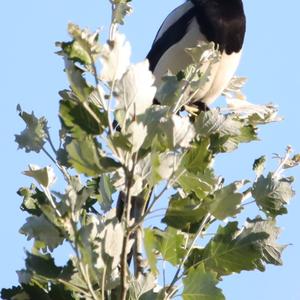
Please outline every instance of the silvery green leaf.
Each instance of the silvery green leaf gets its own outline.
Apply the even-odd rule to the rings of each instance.
[[[120,223],[115,224],[111,223],[107,224],[105,229],[104,246],[104,250],[106,254],[110,256],[113,260],[112,267],[112,269],[114,269],[119,265],[123,246],[123,242],[124,232],[123,225]]]
[[[179,154],[175,152],[170,152],[160,153],[154,152],[151,157],[152,165],[152,166],[151,182],[153,186],[161,180],[170,179],[172,175],[176,172],[180,163],[180,154]]]
[[[276,221],[273,219],[265,220],[259,217],[252,220],[248,219],[244,229],[241,236],[246,235],[250,233],[255,233],[264,232],[268,234],[268,238],[261,241],[262,260],[268,264],[278,265],[282,265],[282,254],[283,250],[288,246],[286,245],[282,245],[277,243],[278,238],[281,232],[280,228],[276,226]]]
[[[104,174],[100,177],[99,188],[101,195],[101,200],[100,204],[101,208],[104,212],[106,212],[111,209],[112,201],[113,201],[112,196],[114,189],[109,176],[105,174]]]
[[[55,226],[46,219],[44,215],[38,216],[31,216],[26,219],[26,223],[20,228],[20,233],[26,235],[28,240],[35,239],[36,242],[40,242],[44,244],[44,248],[48,248],[51,252],[60,245],[61,245],[64,239],[59,232]]]
[[[184,80],[178,81],[178,80],[177,76],[173,75],[167,75],[163,77],[162,78],[162,83],[159,88],[157,92],[155,97],[157,100],[161,105],[165,105],[169,107],[171,107],[175,105],[180,97],[182,97],[182,93],[185,85],[186,85],[186,81]],[[185,90],[185,94],[184,98],[188,97],[189,89]]]
[[[68,27],[68,31],[69,33],[74,39],[77,42],[81,52],[86,52],[87,54],[90,58],[90,64],[94,63],[93,62],[92,59],[94,59],[99,55],[101,48],[100,43],[99,45],[98,40],[99,32],[97,31],[93,33],[91,32],[87,29],[86,28],[82,29],[77,25],[69,22]]]
[[[47,189],[51,187],[54,183],[56,181],[56,177],[53,168],[49,166],[42,168],[36,165],[29,164],[29,170],[23,172],[24,175],[34,178],[37,182],[45,188]]]
[[[70,180],[70,184],[67,186],[65,196],[65,200],[67,204],[71,209],[72,216],[74,221],[77,222],[79,219],[81,211],[87,200],[91,192],[91,191],[84,187],[82,185],[80,181],[79,177],[72,176]]]
[[[152,105],[153,99],[155,95],[156,89],[153,85],[154,83],[154,77],[149,70],[149,62],[146,60],[141,62],[134,65],[131,65],[120,81],[119,81],[117,86],[118,90],[117,101],[117,110],[123,110],[125,113],[125,120],[131,120],[138,116],[142,114]]]
[[[266,156],[261,156],[261,157],[255,160],[253,165],[253,169],[255,172],[257,177],[259,177],[263,172],[265,168],[266,158]]]
[[[265,124],[273,122],[278,122],[282,120],[282,117],[278,116],[278,110],[276,106],[271,103],[263,105],[254,104],[249,102],[245,100],[241,100],[232,98],[227,98],[226,100],[227,104],[227,108],[229,111],[239,115],[240,118],[248,118],[247,122],[254,125],[261,124]]]
[[[179,147],[186,148],[190,147],[191,142],[195,136],[195,130],[193,126],[188,117],[183,117],[173,114],[170,120],[168,118],[164,124],[162,124],[164,131],[165,131],[169,146],[172,149]]]
[[[241,134],[242,123],[233,119],[233,116],[229,115],[224,116],[218,109],[212,109],[206,112],[202,112],[196,117],[195,124],[196,133],[202,136],[208,136],[217,133],[222,137],[227,135],[230,136],[237,136]]]
[[[132,12],[132,8],[130,4],[128,2],[132,1],[130,0],[113,0],[112,3],[114,4],[113,9],[113,14],[112,23],[115,23],[123,25],[124,23],[124,19],[126,15],[131,13]]]
[[[227,99],[246,100],[246,96],[243,94],[241,90],[242,88],[245,84],[247,80],[247,78],[234,76],[231,80],[229,84],[225,90],[224,89],[223,94]]]
[[[26,152],[34,151],[38,154],[45,144],[45,140],[47,136],[47,121],[44,117],[38,118],[33,113],[29,114],[21,109],[19,104],[16,109],[19,111],[19,116],[25,121],[26,127],[19,135],[15,135],[15,140],[19,147],[19,148],[23,149],[24,148]]]
[[[240,213],[242,209],[241,203],[244,197],[245,196],[241,193],[236,192],[248,182],[246,181],[237,181],[216,191],[213,195],[209,205],[209,210],[212,215],[216,218],[220,220],[224,220],[228,217],[233,217]]]
[[[123,75],[126,71],[130,63],[131,47],[129,43],[126,39],[125,35],[118,32],[116,32],[114,41],[108,41],[103,47],[101,53],[100,59],[102,63],[103,67],[101,72],[100,77],[103,81],[112,82],[116,81],[121,79]]]
[[[203,43],[199,43],[196,47],[190,48],[185,49],[185,50],[190,56],[195,64],[203,63],[212,61],[217,55],[218,57],[218,50],[215,49],[215,44],[212,42],[209,43],[205,42],[201,42]]]
[[[131,148],[132,153],[136,153],[141,147],[142,146],[147,135],[147,127],[142,123],[141,122],[139,123],[135,121],[133,121],[129,126],[127,131],[129,135],[130,135],[129,140],[132,146],[132,150]]]
[[[98,108],[102,109],[107,110],[107,102],[105,99],[105,93],[103,89],[99,84],[95,89],[89,96],[87,100],[88,101],[92,103],[98,107]]]
[[[273,173],[269,173],[267,177],[261,175],[257,180],[253,186],[252,193],[253,197],[258,205],[268,216],[274,217],[288,213],[286,207],[290,200],[294,196],[295,192],[293,190],[292,186],[293,178],[278,178],[277,176],[273,176]]]

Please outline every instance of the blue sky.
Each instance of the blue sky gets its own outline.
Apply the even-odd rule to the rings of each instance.
[[[37,115],[44,115],[48,118],[52,133],[55,134],[59,125],[57,114],[59,97],[57,92],[67,86],[61,58],[55,55],[54,41],[67,40],[66,25],[70,21],[95,29],[103,25],[105,30],[110,18],[108,1],[98,0],[73,1],[69,0],[20,1],[16,0],[2,0],[0,6],[1,42],[0,50],[2,69],[0,74],[1,98],[1,110],[0,127],[2,148],[0,157],[2,169],[1,175],[0,232],[1,236],[0,259],[0,287],[8,287],[18,282],[15,270],[23,268],[24,248],[30,245],[18,232],[27,216],[19,210],[21,200],[16,194],[18,187],[30,185],[30,180],[21,174],[29,162],[44,165],[51,163],[41,155],[27,154],[17,150],[17,146],[14,142],[14,134],[23,130],[23,125],[16,112],[16,106],[19,102],[26,111],[34,110]],[[299,73],[300,65],[298,52],[300,47],[299,31],[300,25],[300,2],[296,0],[276,1],[269,0],[259,1],[244,0],[248,24],[244,51],[238,74],[250,78],[245,90],[250,102],[261,103],[273,102],[279,105],[281,115],[286,119],[282,122],[262,128],[260,134],[262,141],[251,145],[244,145],[237,152],[221,157],[216,164],[218,173],[232,180],[251,177],[251,166],[254,159],[264,154],[271,158],[272,153],[283,153],[286,146],[290,143],[300,153],[299,124],[300,101],[299,97],[300,77]],[[300,281],[299,277],[300,261],[300,237],[298,227],[300,204],[300,168],[287,173],[298,179],[294,187],[298,194],[289,207],[289,214],[278,220],[283,229],[280,242],[293,244],[284,252],[284,267],[267,267],[266,273],[252,272],[226,278],[221,286],[229,300],[267,299],[278,300],[284,299],[293,300],[300,300]],[[133,46],[133,62],[141,60],[146,56],[156,32],[167,13],[183,1],[172,0],[132,1],[136,12],[127,19],[127,24],[122,29]],[[274,168],[274,161],[268,165]],[[218,104],[224,104],[224,100],[220,100]]]

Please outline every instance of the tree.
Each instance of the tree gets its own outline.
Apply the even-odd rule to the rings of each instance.
[[[32,251],[27,253],[24,270],[18,271],[20,286],[2,290],[1,297],[7,299],[168,299],[180,296],[184,299],[225,299],[217,285],[219,281],[230,274],[257,269],[263,271],[266,264],[281,265],[281,254],[285,246],[276,243],[280,230],[276,225],[277,216],[287,213],[287,204],[294,194],[292,187],[293,178],[283,176],[283,170],[299,164],[299,155],[293,155],[290,146],[283,157],[278,156],[279,166],[274,172],[264,173],[265,156],[254,161],[255,180],[251,181],[245,179],[227,184],[224,178],[215,175],[213,164],[218,155],[236,150],[240,143],[256,142],[258,127],[278,120],[276,108],[271,105],[256,106],[242,99],[241,88],[244,83],[244,78],[234,78],[225,93],[229,106],[204,112],[190,111],[189,99],[210,74],[199,74],[200,65],[209,62],[211,66],[219,57],[213,44],[204,45],[188,50],[195,63],[178,74],[167,74],[157,92],[146,60],[134,65],[130,64],[130,44],[117,29],[131,9],[128,1],[116,0],[112,2],[112,21],[108,43],[100,44],[100,34],[69,23],[70,42],[58,42],[59,54],[63,57],[70,88],[59,93],[61,97],[59,115],[62,127],[59,133],[61,142],[57,149],[49,134],[47,120],[17,108],[27,127],[15,138],[18,145],[27,152],[44,152],[57,167],[66,181],[66,190],[58,192],[51,189],[56,177],[52,168],[32,165],[23,173],[33,178],[39,184],[18,190],[23,199],[22,209],[30,214],[20,231],[35,243]],[[52,251],[64,243],[69,243],[73,250],[73,256],[64,267],[55,265]],[[257,206],[262,215],[242,225],[234,219],[251,203]],[[151,218],[157,204],[162,202],[166,209],[163,219],[153,227],[143,228],[144,219]],[[125,205],[121,211],[112,210],[113,201],[117,198]],[[134,268],[127,266],[132,252]],[[161,105],[151,105],[155,95]],[[165,272],[173,275],[169,282],[165,277]],[[216,231],[213,235],[207,235],[208,229]],[[94,84],[90,83],[89,78],[94,78]]]

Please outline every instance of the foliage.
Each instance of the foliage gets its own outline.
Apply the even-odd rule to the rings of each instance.
[[[218,60],[219,54],[212,43],[187,50],[194,62],[179,74],[167,74],[157,91],[147,61],[130,64],[130,44],[117,28],[132,9],[128,0],[112,0],[112,20],[108,41],[102,45],[100,33],[69,24],[70,41],[57,43],[59,55],[63,57],[70,88],[59,92],[61,98],[59,112],[61,124],[59,148],[55,147],[49,134],[46,120],[18,109],[26,127],[16,138],[19,147],[28,152],[44,152],[62,174],[66,183],[65,191],[53,191],[56,176],[51,166],[42,167],[31,165],[24,174],[33,178],[38,185],[19,189],[18,194],[23,197],[21,209],[29,214],[20,232],[34,242],[32,252],[26,252],[25,269],[18,271],[19,286],[1,290],[2,299],[133,299],[169,299],[180,296],[184,299],[226,299],[217,284],[226,276],[244,271],[257,270],[264,271],[266,264],[282,265],[281,254],[285,247],[276,243],[280,230],[276,225],[276,218],[287,212],[287,204],[294,195],[292,187],[293,178],[283,176],[283,171],[299,164],[299,155],[291,156],[292,151],[289,146],[284,157],[277,156],[280,164],[276,170],[264,175],[266,157],[258,158],[253,164],[254,180],[245,179],[225,184],[225,179],[215,174],[214,162],[222,153],[235,151],[241,143],[258,141],[257,127],[279,120],[274,105],[255,105],[247,102],[240,91],[245,79],[234,78],[225,93],[228,103],[227,108],[213,108],[208,111],[197,111],[190,102],[192,96],[207,80],[211,66]],[[70,244],[73,254],[64,266],[56,266],[52,251],[64,244]],[[143,221],[148,218],[163,198],[166,210],[161,222],[154,223],[158,226],[143,228]],[[261,215],[243,225],[236,219],[250,204],[256,205]],[[157,280],[164,272],[175,272],[171,282]],[[209,239],[205,235],[215,222],[220,225]],[[133,254],[134,272],[126,265]],[[203,64],[209,65],[206,73],[199,72]],[[152,105],[155,95],[162,105]],[[117,210],[111,207],[118,197]],[[94,84],[86,79],[94,77]],[[254,201],[245,203],[252,196]]]

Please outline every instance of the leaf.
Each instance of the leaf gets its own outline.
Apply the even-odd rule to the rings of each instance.
[[[196,268],[189,271],[187,275],[183,280],[184,288],[182,295],[183,300],[225,300],[223,293],[222,295],[222,290],[216,287],[218,281],[216,277],[215,273],[210,272],[206,271],[202,265]]]
[[[66,205],[70,207],[71,211],[71,215],[74,222],[78,222],[82,211],[82,208],[85,206],[88,199],[90,195],[90,190],[84,187],[81,183],[79,177],[75,176],[71,176],[69,181],[69,185],[67,186],[63,200]]]
[[[67,91],[63,91],[59,94],[64,98],[60,102],[60,107],[59,116],[62,123],[65,128],[71,133],[73,137],[80,139],[84,135],[88,134],[93,135],[97,135],[101,134],[107,125],[107,119],[104,113],[101,113],[99,109],[95,105],[91,103],[87,104],[93,115],[88,111],[85,105],[77,99],[77,101],[70,98]],[[95,119],[95,115],[99,121],[101,119],[101,124]]]
[[[228,217],[234,217],[242,211],[241,203],[244,197],[243,193],[237,193],[238,190],[248,182],[246,181],[237,181],[216,191],[211,197],[210,202],[209,208],[209,212],[216,218],[220,220],[224,220]]]
[[[156,264],[157,262],[157,240],[155,236],[155,232],[150,228],[145,228],[144,231],[144,246],[148,261],[148,262],[151,272],[155,275],[159,274],[158,273],[158,269]]]
[[[56,177],[53,168],[49,166],[42,168],[36,165],[29,165],[29,170],[23,172],[24,175],[34,178],[37,182],[45,188],[47,189],[51,187],[54,183],[56,181]]]
[[[105,228],[104,246],[104,250],[106,254],[110,256],[110,257],[113,261],[112,265],[112,269],[113,269],[117,268],[120,263],[121,256],[123,248],[123,238],[125,233],[124,232],[123,225],[120,223],[115,224],[109,223]]]
[[[186,148],[190,147],[191,142],[195,136],[195,130],[188,117],[181,117],[177,115],[173,114],[171,117],[166,120],[167,121],[161,124],[161,125],[167,139],[167,143],[169,148],[172,149],[179,147]]]
[[[43,243],[43,248],[48,248],[51,252],[56,248],[63,243],[64,238],[55,226],[46,219],[44,215],[39,216],[32,216],[27,218],[25,224],[20,228],[20,233],[26,235],[28,240],[35,239],[35,241]]]
[[[148,293],[149,292],[156,287],[156,278],[151,272],[147,272],[149,273],[143,274],[136,279],[134,279],[130,281],[130,286],[131,284],[129,291],[131,299],[145,299],[145,298]]]
[[[113,4],[114,2],[112,23],[115,23],[123,25],[124,23],[124,19],[126,15],[131,13],[132,12],[132,8],[129,3],[132,0],[113,0],[112,2]]]
[[[224,227],[219,226],[217,233],[206,246],[203,251],[202,256],[198,264],[203,264],[205,270],[216,272],[218,277],[235,273],[239,273],[242,271],[260,269],[260,265],[259,261],[262,257],[262,253],[259,246],[269,237],[268,233],[264,232],[254,232],[249,230],[245,231],[240,231],[237,222],[230,222]]]
[[[174,266],[178,265],[184,256],[185,252],[184,245],[185,247],[185,235],[180,232],[180,231],[175,229],[169,226],[166,230],[162,231],[158,229],[153,229],[154,235],[157,241],[156,246],[157,244],[157,250],[161,255],[164,260],[169,262]]]
[[[33,113],[29,114],[21,110],[20,106],[18,106],[19,116],[25,121],[26,127],[19,135],[15,135],[15,140],[21,150],[23,147],[27,153],[33,151],[39,153],[45,143],[45,139],[47,136],[47,121],[44,117],[38,118]]]
[[[233,117],[229,115],[225,116],[220,113],[218,109],[211,109],[211,110],[204,112],[203,111],[196,117],[195,124],[196,133],[202,136],[207,136],[218,133],[220,137],[227,136],[239,136],[242,125],[242,123],[233,119]]]
[[[257,177],[261,176],[265,168],[266,158],[266,156],[261,156],[261,157],[255,160],[253,164],[253,169],[255,172]]]
[[[210,164],[212,164],[213,157],[212,153],[209,148],[210,148],[210,140],[208,139],[201,139],[200,141],[196,141],[192,144],[190,149],[186,151],[181,163],[183,167],[187,169],[190,173],[204,172],[206,168],[208,168]]]
[[[112,195],[113,194],[115,190],[111,182],[111,180],[109,176],[105,174],[103,174],[100,178],[99,186],[99,190],[101,194],[101,200],[99,204],[100,204],[101,208],[104,212],[106,212],[110,210],[113,202]]]
[[[122,110],[125,114],[125,121],[135,119],[135,117],[145,113],[148,108],[152,106],[153,99],[155,95],[156,89],[154,85],[154,77],[149,70],[149,62],[146,60],[135,65],[131,65],[120,81],[117,86],[118,90],[117,101],[117,110]]]
[[[139,123],[135,121],[133,121],[129,126],[128,130],[127,131],[129,135],[129,140],[132,146],[132,152],[135,153],[141,148],[144,142],[147,135],[147,128],[143,123]]]
[[[28,271],[32,271],[33,273],[46,278],[51,279],[55,279],[58,277],[62,270],[62,268],[56,266],[54,260],[51,256],[50,254],[43,255],[41,254],[34,254],[27,252],[26,251],[27,257],[25,261],[26,267]]]
[[[126,39],[125,35],[118,32],[117,31],[115,36],[114,41],[109,41],[102,47],[100,59],[102,63],[103,67],[100,76],[101,80],[109,82],[113,82],[117,80],[120,80],[128,68],[130,63],[131,48],[129,43]]]
[[[65,55],[64,58],[65,66],[65,70],[67,74],[70,85],[72,90],[81,102],[85,102],[86,101],[93,90],[93,88],[89,85],[87,83],[83,76],[84,71],[83,71],[78,67]]]
[[[103,157],[100,153],[98,148],[93,138],[87,136],[80,140],[72,140],[66,147],[69,157],[69,162],[79,173],[83,173],[89,176],[94,176],[108,172],[116,169],[121,166],[112,159],[108,157]]]
[[[150,181],[153,186],[159,182],[160,181],[166,179],[170,179],[175,173],[179,165],[180,158],[179,154],[178,154],[174,152],[167,152],[159,154],[160,153],[154,152],[151,155],[151,162],[152,166],[151,173],[151,179]]]
[[[162,83],[159,88],[155,96],[156,100],[162,105],[167,105],[165,106],[171,107],[175,105],[180,97],[182,96],[183,90],[187,82],[183,80],[179,81],[177,76],[173,75],[167,75],[162,77]],[[188,96],[189,89],[185,93],[185,97]]]
[[[180,176],[177,180],[177,182],[184,191],[184,192],[188,194],[191,193],[195,193],[196,196],[200,199],[204,199],[207,195],[211,193],[215,190],[218,183],[218,178],[216,178],[212,171],[208,169],[201,173],[195,174],[187,171]]]
[[[249,232],[255,233],[262,232],[266,232],[269,236],[268,238],[262,241],[260,245],[262,253],[263,254],[261,259],[265,262],[269,264],[277,265],[281,265],[283,264],[281,256],[283,251],[288,245],[283,245],[277,244],[278,237],[281,232],[280,228],[276,226],[276,221],[271,219],[269,220],[264,220],[258,217],[253,220],[247,219],[246,229],[244,230],[244,234],[247,234]]]
[[[168,225],[178,229],[184,229],[193,223],[199,222],[207,213],[207,209],[203,203],[203,202],[196,198],[191,195],[185,198],[181,198],[179,194],[175,194],[171,199],[166,213],[162,221]]]
[[[267,177],[261,175],[253,185],[252,195],[254,198],[257,204],[267,216],[274,217],[288,213],[286,206],[294,195],[295,194],[293,190],[291,185],[294,179],[290,178],[281,178],[275,177],[273,173],[269,173]]]
[[[73,37],[73,41],[68,43],[61,43],[57,45],[62,47],[63,51],[67,54],[70,60],[77,61],[85,65],[90,65],[94,63],[99,55],[101,50],[101,46],[98,42],[99,32],[92,33],[87,29],[82,29],[77,25],[69,22],[68,26],[68,30],[69,34]]]

